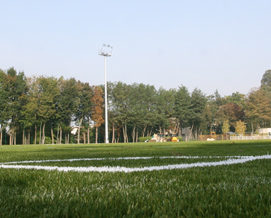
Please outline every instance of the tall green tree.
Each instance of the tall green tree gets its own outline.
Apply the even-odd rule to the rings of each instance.
[[[118,122],[122,130],[123,140],[124,142],[128,142],[128,129],[127,129],[129,114],[129,101],[130,87],[126,84],[119,82],[115,84],[112,90],[112,92],[110,102],[110,109],[114,112],[115,118]]]
[[[8,104],[9,101],[8,97],[7,82],[7,76],[5,72],[1,70],[0,71],[0,145],[2,145],[3,138],[2,140],[3,133],[3,129],[7,124],[8,119],[9,115]]]
[[[58,80],[58,85],[60,92],[60,94],[56,102],[56,114],[54,118],[51,123],[52,127],[56,128],[57,128],[56,139],[58,144],[62,144],[63,135],[63,130],[65,135],[64,137],[65,139],[65,143],[70,143],[70,135],[69,133],[71,130],[70,126],[77,109],[80,103],[79,92],[77,84],[77,81],[73,78],[66,80],[62,77]],[[51,130],[52,144],[53,142],[54,136],[53,132],[53,128]]]
[[[267,90],[271,91],[271,70],[267,70],[267,72],[266,70],[261,80],[261,88],[267,89]]]
[[[187,88],[184,86],[180,86],[182,87],[179,87],[175,94],[175,106],[174,104],[175,117],[177,118],[178,122],[178,129],[179,137],[182,133],[181,132],[182,128],[184,128],[189,126],[189,122],[191,111],[191,98]]]
[[[258,89],[251,92],[250,93],[247,100],[246,109],[246,115],[249,122],[250,122],[252,133],[254,132],[255,126],[258,127],[269,127],[271,123],[271,101],[270,94],[266,91],[262,89]]]
[[[160,88],[157,92],[157,101],[156,106],[158,122],[159,132],[165,134],[165,130],[169,129],[170,128],[174,133],[178,133],[179,127],[176,122],[176,120],[174,116],[175,114],[175,97],[176,91],[172,89],[170,90],[166,90],[162,88]]]
[[[24,97],[27,93],[26,78],[23,72],[19,72],[18,74],[14,68],[11,68],[7,70],[7,75],[4,88],[8,96],[6,107],[8,119],[9,132],[10,144],[16,144],[17,134],[18,129],[19,131],[20,126],[21,114],[22,108],[24,104]]]
[[[219,108],[226,102],[224,98],[222,97],[221,96],[217,90],[216,89],[215,93],[209,96],[207,96],[207,101],[205,109],[203,113],[203,122],[202,124],[203,132],[205,132],[205,134],[209,134],[212,132],[221,133],[221,121],[218,115]]]
[[[245,118],[245,114],[244,109],[240,106],[234,103],[227,103],[219,107],[219,109],[217,112],[217,117],[221,124],[225,120],[229,120],[231,126],[234,126],[235,122],[239,120],[244,120]]]
[[[56,113],[56,107],[57,99],[59,98],[60,92],[58,85],[57,79],[52,77],[47,77],[49,78],[43,77],[41,77],[37,79],[38,83],[38,115],[40,123],[40,135],[39,140],[40,138],[40,144],[45,144],[45,134],[46,122],[47,124],[51,121],[49,120],[55,119]]]
[[[89,123],[90,119],[91,119],[92,105],[91,99],[93,94],[93,91],[89,83],[83,83],[78,81],[77,83],[78,95],[78,102],[75,114],[75,121],[77,122],[78,126],[77,143],[80,144],[81,134],[81,128],[87,124],[85,123]],[[85,140],[85,136],[84,134],[84,138]],[[85,133],[86,132],[82,133],[85,134]]]
[[[242,94],[238,92],[234,92],[234,93],[231,94],[233,95],[227,96],[225,97],[225,101],[228,103],[233,103],[237,105],[242,108],[244,108],[246,99],[244,94]]]
[[[98,141],[98,131],[99,127],[104,123],[103,113],[104,115],[103,106],[104,102],[103,95],[103,91],[101,87],[97,86],[96,85],[93,89],[92,104],[93,104],[92,109],[92,119],[95,123],[95,130],[96,128],[95,135],[95,142],[97,145]]]
[[[198,89],[194,89],[191,95],[191,99],[190,110],[189,120],[191,128],[194,133],[196,138],[197,138],[201,131],[201,129],[200,128],[204,118],[203,116],[203,112],[204,112],[207,100],[207,99],[203,93]]]
[[[30,143],[30,133],[31,127],[34,127],[34,138],[33,143],[36,144],[37,142],[37,126],[40,124],[38,114],[39,108],[39,104],[38,93],[39,85],[37,80],[34,76],[33,78],[29,78],[27,79],[28,93],[26,97],[26,102],[23,107],[22,110],[22,119],[23,127],[29,128],[28,131],[29,134],[28,139],[28,143]],[[23,138],[24,138],[24,134],[23,133]],[[24,142],[24,140],[23,139],[23,144]],[[24,133],[24,128],[23,131]]]

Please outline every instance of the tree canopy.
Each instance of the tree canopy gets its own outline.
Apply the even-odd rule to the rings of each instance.
[[[239,124],[246,125],[246,130],[251,132],[260,127],[270,127],[271,123],[271,70],[267,70],[264,74],[259,88],[252,91],[246,95],[239,92],[235,92],[228,96],[221,96],[217,91],[212,95],[207,96],[200,89],[196,89],[191,92],[183,85],[176,89],[167,90],[162,88],[157,89],[153,86],[140,83],[128,84],[122,82],[108,83],[109,122],[110,142],[137,142],[140,137],[151,136],[155,133],[164,135],[173,134],[180,136],[189,131],[189,138],[196,138],[201,134],[210,134],[210,132],[223,133],[230,131],[235,131]],[[68,79],[51,77],[26,77],[23,72],[17,72],[13,67],[5,71],[0,70],[0,142],[5,144],[46,143],[79,143],[104,142],[104,101],[103,86],[92,86],[88,83],[84,83],[73,78]]]

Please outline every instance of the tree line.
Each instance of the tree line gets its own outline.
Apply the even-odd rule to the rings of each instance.
[[[185,130],[189,129],[189,138],[197,139],[199,135],[214,132],[220,134],[229,131],[234,132],[241,121],[248,132],[254,133],[260,127],[271,127],[271,69],[264,73],[261,82],[261,86],[246,94],[235,92],[228,96],[221,96],[217,91],[211,95],[206,95],[199,89],[195,89],[191,92],[184,86],[168,90],[161,88],[157,89],[153,86],[142,84],[108,83],[109,119],[109,131],[110,141],[114,143],[123,142],[138,142],[140,137],[150,136],[155,133],[166,134],[170,133],[182,136]],[[50,77],[26,77],[23,72],[17,72],[13,67],[5,71],[0,70],[0,144],[40,144],[83,143],[104,142],[104,86],[92,86],[88,83],[84,83],[73,78],[69,79]]]

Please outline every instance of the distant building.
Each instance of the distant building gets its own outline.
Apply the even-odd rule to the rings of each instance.
[[[259,134],[267,135],[271,135],[271,128],[259,128],[258,131]]]

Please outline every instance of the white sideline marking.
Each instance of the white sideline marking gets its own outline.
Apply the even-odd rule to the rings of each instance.
[[[151,157],[125,157],[99,158],[85,158],[69,159],[65,159],[45,160],[37,160],[21,161],[17,161],[1,163],[0,164],[14,164],[21,163],[19,164],[26,163],[36,163],[55,162],[65,162],[84,161],[93,161],[112,160],[140,160],[145,159],[143,160],[154,159],[196,159],[215,158],[232,158],[245,159],[250,157],[252,156],[156,156],[158,157],[153,156]]]
[[[44,166],[22,165],[10,165],[16,163],[27,163],[23,161],[19,162],[8,162],[0,164],[0,168],[11,169],[26,169],[45,170],[52,171],[54,170],[62,172],[121,172],[128,173],[132,172],[153,171],[164,170],[179,169],[183,169],[197,167],[203,167],[218,166],[225,165],[240,164],[251,161],[265,159],[271,159],[271,155],[265,155],[261,156],[238,156],[226,156],[231,159],[220,161],[214,162],[205,162],[186,164],[179,164],[159,166],[139,167],[134,168],[120,167],[121,166],[110,167],[106,166],[102,167],[66,167],[48,166]],[[81,159],[69,159],[72,160],[83,160]],[[144,157],[148,159],[155,157]],[[190,156],[191,160],[194,156]],[[48,160],[47,162],[52,161],[54,160]],[[239,158],[237,159],[232,159],[233,158]],[[61,161],[60,159],[56,161]],[[68,159],[64,159],[67,161]],[[94,158],[88,158],[93,159]]]

